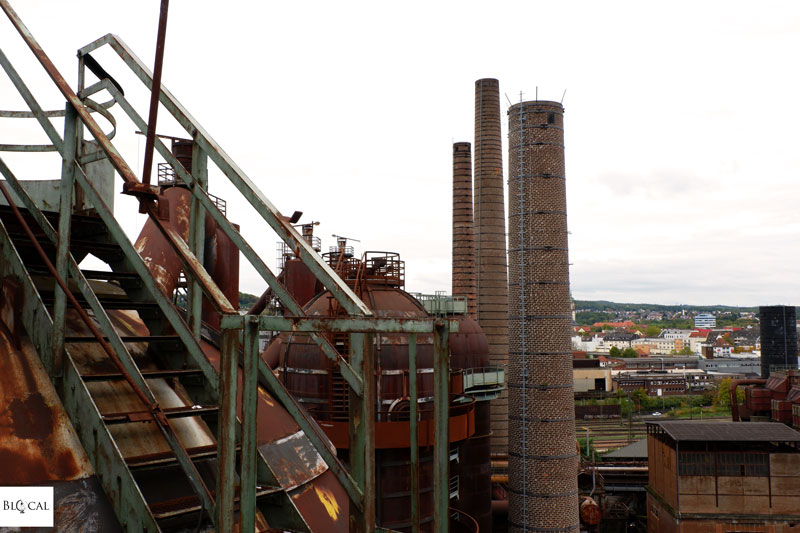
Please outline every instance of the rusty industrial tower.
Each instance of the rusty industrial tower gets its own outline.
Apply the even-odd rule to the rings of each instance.
[[[474,196],[475,212],[474,216],[477,302],[477,319],[488,339],[490,363],[494,365],[505,366],[508,359],[508,295],[502,155],[499,96],[499,82],[495,79],[479,79],[475,85],[475,115]],[[505,389],[492,405],[492,453],[506,454],[508,447],[508,393]]]
[[[452,294],[467,297],[468,315],[474,318],[476,314],[476,284],[473,218],[472,171],[471,144],[467,142],[459,142],[453,144],[453,227],[452,260]]]
[[[577,531],[579,526],[576,477],[578,464],[575,443],[573,383],[569,331],[571,321],[569,283],[563,132],[563,107],[558,102],[534,101],[514,105],[508,110],[509,130],[509,411],[509,531]]]

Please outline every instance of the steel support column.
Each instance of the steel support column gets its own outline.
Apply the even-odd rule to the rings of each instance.
[[[434,378],[434,513],[434,527],[437,533],[447,533],[449,529],[448,511],[449,507],[449,375],[450,364],[449,357],[449,321],[438,319],[434,327],[434,351],[433,356]]]
[[[238,357],[238,333],[234,330],[223,330],[221,345],[220,382],[220,399],[218,441],[218,462],[217,493],[215,515],[216,527],[218,531],[234,531],[235,522],[234,517],[235,483],[236,422]]]
[[[60,213],[58,231],[58,242],[56,254],[56,270],[62,279],[67,280],[69,267],[68,261],[71,229],[71,221],[73,200],[75,164],[75,159],[77,152],[77,113],[71,105],[66,106],[62,160],[62,171],[60,185]],[[54,284],[53,333],[52,351],[46,364],[47,369],[51,376],[61,376],[63,372],[63,356],[65,329],[66,295],[57,284]]]
[[[205,220],[205,210],[201,202],[193,195],[191,205],[189,236],[189,246],[197,259],[202,264],[204,260]],[[203,290],[193,275],[189,280],[187,308],[189,315],[188,323],[195,337],[200,338],[202,315],[202,306]],[[192,165],[191,174],[196,178],[192,186],[198,186],[207,191],[208,183],[207,154],[194,142],[192,152]]]
[[[409,354],[409,387],[410,409],[410,464],[412,533],[419,533],[420,521],[419,496],[419,450],[418,427],[419,420],[418,403],[417,364],[417,335],[413,333],[408,336]]]
[[[257,317],[250,316],[246,322],[243,334],[243,379],[242,402],[242,441],[240,487],[240,525],[239,532],[244,533],[253,533],[255,529],[255,521],[257,470],[257,415],[258,363],[259,356],[258,349],[259,333]]]
[[[351,390],[349,394],[349,409],[350,473],[364,495],[362,509],[350,505],[350,531],[354,533],[372,533],[375,528],[376,509],[375,462],[375,437],[374,433],[376,390],[374,367],[373,335],[361,333],[351,333],[349,337],[350,341],[350,364],[361,375],[363,383],[363,395],[359,396]]]

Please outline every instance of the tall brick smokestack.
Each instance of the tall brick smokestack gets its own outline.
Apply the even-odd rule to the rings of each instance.
[[[499,84],[497,79],[479,79],[475,85],[475,143],[474,166],[475,192],[474,196],[475,212],[474,216],[477,302],[477,320],[488,338],[490,365],[505,366],[508,360],[508,289],[501,135],[499,93]],[[492,453],[505,454],[508,450],[508,393],[505,389],[498,398],[492,401]]]
[[[453,145],[453,233],[452,256],[452,295],[466,296],[468,305],[468,315],[476,318],[476,281],[474,247],[473,218],[472,173],[471,143],[466,142],[460,142]]]
[[[577,474],[578,460],[576,450],[571,343],[569,331],[571,323],[563,134],[563,107],[557,102],[537,101],[516,104],[508,110],[509,130],[509,360],[508,378],[509,398],[509,531],[579,531]]]

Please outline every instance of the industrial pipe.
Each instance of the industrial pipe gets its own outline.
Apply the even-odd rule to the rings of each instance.
[[[491,504],[492,510],[492,515],[496,517],[507,517],[508,513],[508,499],[504,500],[492,500]]]
[[[762,385],[766,384],[767,379],[752,378],[754,379],[745,379],[733,380],[730,385],[731,413],[733,422],[739,421],[739,408],[737,396],[737,387],[740,385],[751,384]]]

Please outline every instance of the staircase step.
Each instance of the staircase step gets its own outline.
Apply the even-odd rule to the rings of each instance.
[[[126,463],[130,469],[138,469],[159,466],[159,467],[177,465],[177,459],[171,451],[163,452],[130,457],[126,458]],[[190,448],[187,448],[187,453],[192,460],[199,460],[215,458],[217,455],[217,445],[208,445]],[[240,451],[240,446],[237,446],[237,452]]]
[[[198,496],[191,495],[184,497],[156,502],[151,503],[149,506],[155,518],[160,521],[200,511],[201,508]],[[281,491],[281,487],[262,487],[256,489],[256,499]],[[237,495],[234,500],[237,504],[241,498]],[[216,491],[211,490],[214,495]]]
[[[134,272],[120,272],[104,271],[90,270],[81,270],[85,278],[95,280],[105,280],[109,281],[113,280],[122,281],[141,281],[140,276]]]
[[[108,309],[131,310],[159,310],[158,304],[154,302],[134,302],[126,298],[97,298],[103,308]],[[51,307],[54,302],[53,296],[48,295],[41,298],[46,307]],[[82,297],[77,299],[78,303],[84,308],[88,308],[89,306],[87,301]]]
[[[120,337],[123,342],[128,342],[132,343],[139,342],[168,342],[170,341],[179,342],[181,338],[176,335],[150,335],[146,336],[122,336]],[[98,342],[96,337],[92,336],[68,336],[64,338],[66,343],[91,343]],[[104,336],[103,339],[107,341],[109,338]]]
[[[145,379],[172,378],[178,378],[199,376],[203,376],[202,370],[197,369],[182,369],[178,370],[145,370],[140,372]],[[95,373],[91,374],[86,374],[82,375],[82,379],[86,382],[116,381],[124,379],[122,373]]]
[[[113,413],[101,415],[103,420],[106,424],[119,424],[141,422],[151,421],[152,417],[149,411],[130,411],[132,412]],[[178,418],[193,417],[218,412],[219,406],[186,406],[188,407],[168,408],[162,410],[167,418]]]
[[[122,250],[117,244],[97,241],[88,239],[82,239],[74,238],[70,240],[70,250],[74,252],[78,250],[91,253],[95,255],[102,254],[114,253],[123,254]],[[16,246],[32,246],[32,243],[26,233],[9,230],[9,236]],[[54,246],[45,235],[34,230],[34,235],[40,245],[44,248],[54,248]]]

